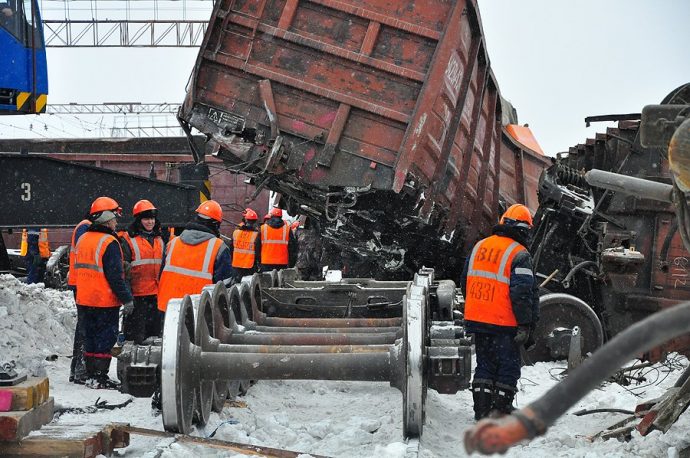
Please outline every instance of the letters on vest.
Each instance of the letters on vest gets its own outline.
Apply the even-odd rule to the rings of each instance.
[[[233,248],[232,267],[247,269],[253,268],[255,263],[256,241],[259,233],[254,230],[246,230],[236,229],[233,233]]]
[[[102,258],[108,246],[114,242],[121,249],[115,237],[111,235],[97,232],[87,232],[77,241],[77,253],[75,263],[77,278],[76,282],[77,292],[76,302],[80,305],[94,307],[118,307],[121,303],[110,287],[103,268]]]
[[[281,228],[274,228],[265,223],[261,227],[261,264],[266,265],[288,265],[288,245],[290,229],[288,225],[284,223]]]
[[[153,247],[146,238],[139,236],[132,238],[125,232],[122,237],[129,245],[132,255],[130,274],[131,278],[130,283],[132,290],[133,296],[143,296],[154,295],[158,293],[158,282],[163,254],[163,243],[161,237],[154,237]]]
[[[194,246],[186,244],[178,237],[174,237],[168,246],[163,271],[160,278],[158,296],[158,310],[165,312],[169,300],[173,298],[180,298],[187,294],[198,294],[204,286],[213,283],[214,266],[216,257],[223,243],[219,238],[213,238]]]
[[[508,237],[494,235],[483,240],[476,244],[472,251],[468,267],[466,286],[465,309],[465,319],[472,321],[504,326],[518,326],[514,315],[510,298],[510,278],[512,261],[517,254],[525,250],[523,246]]]

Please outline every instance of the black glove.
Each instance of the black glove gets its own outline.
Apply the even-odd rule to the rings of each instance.
[[[41,254],[35,254],[32,263],[34,267],[39,267],[41,266],[43,262],[43,258],[39,255]]]
[[[533,349],[534,348],[536,344],[535,335],[535,330],[536,326],[534,323],[529,326],[529,334],[527,339],[525,343],[524,344],[524,348],[529,351]]]
[[[132,301],[130,301],[122,305],[122,311],[123,317],[127,317],[133,313],[134,309],[134,305]]]
[[[530,336],[530,327],[526,325],[519,325],[518,327],[516,336],[514,338],[514,342],[519,346],[525,345]]]

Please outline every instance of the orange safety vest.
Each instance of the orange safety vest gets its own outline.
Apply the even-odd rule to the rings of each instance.
[[[163,256],[163,242],[161,237],[154,237],[153,247],[146,238],[139,236],[131,238],[126,231],[121,237],[129,244],[132,255],[132,259],[130,263],[131,268],[130,272],[131,276],[130,285],[134,296],[146,296],[158,294],[158,287],[159,277]]]
[[[288,245],[290,230],[289,226],[285,222],[281,228],[274,228],[264,223],[261,227],[261,264],[268,265],[288,265]]]
[[[76,234],[78,229],[84,224],[90,226],[92,223],[89,219],[84,219],[76,226],[72,233],[71,240],[70,252],[69,257],[69,266],[68,277],[67,281],[69,286],[76,286],[77,278],[75,265],[77,253],[76,244],[77,246],[77,240],[75,240]]]
[[[234,267],[247,269],[254,267],[255,262],[256,240],[259,234],[256,230],[247,230],[235,229],[233,233],[233,249],[232,266]]]
[[[48,230],[44,228],[45,229],[40,229],[38,243],[39,254],[41,258],[47,259],[51,255],[48,238]],[[28,233],[27,229],[23,229],[20,247],[20,256],[26,256],[28,253]]]
[[[218,253],[223,244],[222,240],[218,238],[213,238],[197,245],[189,245],[183,242],[179,237],[175,237],[170,242],[166,250],[165,266],[160,277],[158,296],[158,310],[165,312],[170,298],[182,298],[186,294],[199,294],[203,287],[213,283],[214,264]]]
[[[510,296],[510,281],[512,261],[518,253],[526,250],[526,248],[512,239],[504,236],[493,235],[477,243],[472,250],[468,267],[466,285],[465,312],[464,316],[466,320],[503,326],[517,326],[517,322],[513,312]]]
[[[87,232],[77,241],[77,252],[75,264],[77,275],[77,292],[76,303],[83,306],[98,307],[116,307],[122,304],[111,288],[104,273],[102,259],[107,248],[112,242],[116,243],[122,256],[121,248],[117,239],[113,235],[97,232]]]

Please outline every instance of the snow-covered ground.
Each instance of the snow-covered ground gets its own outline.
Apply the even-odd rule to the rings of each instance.
[[[247,407],[228,407],[220,414],[213,414],[205,428],[197,428],[193,434],[204,438],[217,429],[214,438],[337,457],[403,457],[406,448],[402,440],[402,397],[400,392],[383,383],[305,381],[257,382],[242,399]],[[655,398],[674,382],[689,362],[683,357],[675,356],[665,365],[657,365],[639,372],[646,380],[640,384],[625,387],[608,382],[580,401],[543,436],[509,451],[507,457],[539,457],[550,456],[573,457],[677,457],[680,451],[690,446],[690,413],[686,412],[665,435],[655,431],[644,438],[634,431],[631,442],[587,440],[591,436],[624,418],[623,414],[603,413],[577,417],[571,413],[583,409],[612,408],[631,410],[642,400]],[[70,294],[22,284],[9,275],[0,276],[0,361],[18,358],[18,363],[33,373],[47,372],[57,407],[84,407],[93,404],[99,398],[115,405],[130,398],[115,391],[96,391],[67,382],[74,308]],[[422,457],[465,457],[462,439],[464,431],[474,424],[470,391],[464,391],[455,395],[441,395],[429,389],[426,409],[427,417],[420,449]],[[75,426],[127,422],[134,426],[162,429],[161,416],[150,409],[150,399],[136,399],[123,409],[85,414],[62,414],[56,423]],[[129,447],[119,452],[123,456],[165,457],[198,456],[240,456],[217,450],[177,443],[172,439],[133,436]],[[558,382],[564,364],[541,363],[524,369],[516,405],[525,406]],[[59,355],[54,361],[45,360],[51,355]],[[110,375],[115,376],[115,362]]]

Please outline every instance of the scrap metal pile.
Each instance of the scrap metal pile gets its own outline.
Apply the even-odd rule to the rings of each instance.
[[[188,434],[194,423],[205,424],[212,409],[220,412],[227,397],[247,389],[249,381],[301,379],[333,380],[386,381],[403,393],[403,434],[409,438],[421,436],[424,420],[426,389],[431,388],[450,395],[468,387],[471,374],[470,341],[465,337],[463,328],[452,321],[452,311],[455,299],[455,284],[447,280],[435,281],[433,269],[422,269],[411,282],[381,282],[368,279],[348,279],[337,282],[299,281],[295,270],[287,269],[279,272],[256,274],[228,288],[221,282],[204,288],[201,294],[171,300],[166,311],[163,338],[143,345],[127,342],[118,358],[118,375],[122,383],[122,391],[138,396],[150,396],[160,382],[161,387],[163,422],[167,430]]]

